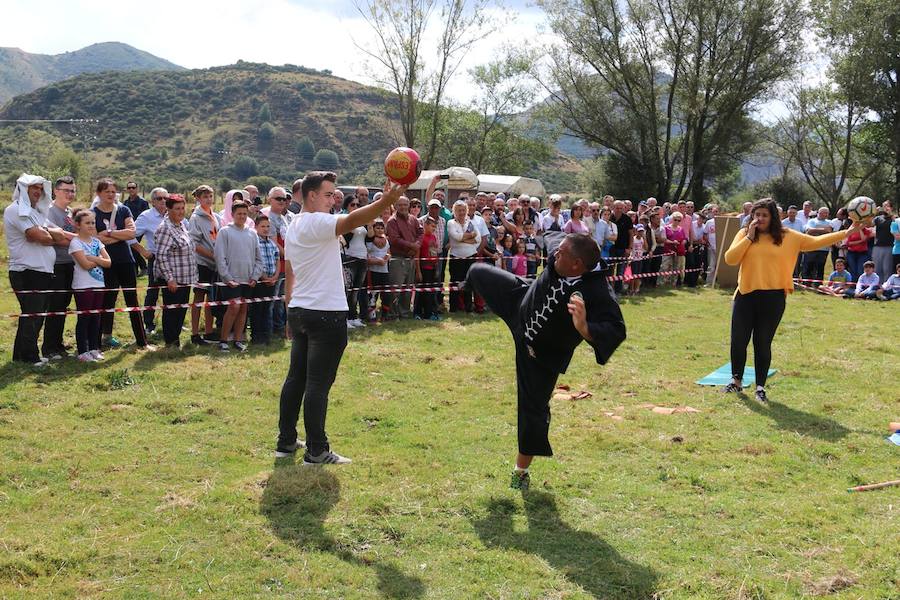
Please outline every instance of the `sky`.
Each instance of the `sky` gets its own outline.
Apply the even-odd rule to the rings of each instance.
[[[20,48],[31,53],[54,54],[75,50],[94,43],[110,41],[123,42],[187,68],[202,68],[235,63],[238,59],[275,65],[292,64],[318,69],[330,69],[335,75],[367,84],[373,84],[366,58],[353,41],[363,44],[372,33],[350,0],[321,1],[301,0],[261,0],[257,2],[235,2],[208,0],[157,0],[137,2],[130,0],[4,0],[0,12],[6,24],[34,22],[35,15],[52,15],[52,19],[41,19],[39,26],[4,27],[0,45]],[[513,18],[493,11],[489,16],[491,26],[463,64],[450,92],[458,100],[465,100],[468,78],[465,71],[500,51],[502,45],[514,40],[533,39],[544,19],[540,10],[529,6],[528,0],[506,0],[504,4]],[[503,23],[502,38],[497,32],[496,23]]]

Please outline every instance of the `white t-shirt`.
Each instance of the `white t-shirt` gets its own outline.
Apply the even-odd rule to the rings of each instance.
[[[285,243],[285,259],[290,262],[294,276],[294,285],[291,293],[290,308],[298,307],[311,310],[332,311],[347,311],[348,307],[345,290],[339,240],[335,233],[335,228],[340,215],[318,212],[301,212],[294,217],[289,225]]]
[[[367,253],[365,240],[367,233],[367,229],[364,225],[353,229],[353,235],[348,246],[345,251],[345,254],[350,257],[361,259],[367,259]]]
[[[85,269],[75,260],[73,274],[72,289],[76,290],[90,288],[100,288],[104,287],[104,278],[103,271],[99,266],[95,266],[89,270]],[[80,238],[76,237],[71,240],[68,249],[70,255],[80,251],[87,256],[100,256],[100,251],[106,246],[96,238],[92,238],[90,243],[83,242]]]
[[[12,203],[4,211],[4,226],[9,255],[8,271],[18,271],[31,270],[47,273],[53,273],[56,254],[53,246],[46,246],[38,243],[32,242],[27,239],[26,231],[34,227],[43,227],[47,222],[46,215],[33,208],[25,215],[20,215],[20,207],[18,203]]]
[[[710,247],[715,251],[716,247],[715,218],[711,218],[703,226],[703,231],[706,235],[708,239]]]
[[[390,250],[390,245],[386,238],[385,240],[384,246],[379,248],[374,242],[369,242],[366,244],[368,256],[373,258],[382,259],[387,255]],[[367,267],[369,271],[379,273],[388,273],[389,269],[387,264],[383,265],[375,265],[371,264]]]

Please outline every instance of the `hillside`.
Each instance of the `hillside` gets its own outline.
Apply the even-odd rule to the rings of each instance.
[[[93,178],[103,174],[157,181],[174,179],[185,184],[229,177],[242,180],[249,175],[265,174],[287,182],[300,170],[312,167],[314,151],[329,150],[335,152],[344,175],[359,175],[384,156],[385,150],[395,144],[392,108],[385,92],[321,72],[294,66],[277,67],[240,62],[236,65],[198,70],[108,73],[81,75],[17,97],[0,110],[0,119],[97,119],[97,124],[0,125],[0,173],[11,173],[28,164],[45,164],[50,154],[63,147],[73,148],[83,159]],[[309,137],[313,147],[297,148],[302,137]]]
[[[0,106],[16,95],[30,92],[48,84],[81,74],[108,71],[154,70],[180,70],[182,67],[126,44],[115,42],[94,44],[78,50],[55,55],[34,54],[26,52],[18,48],[0,48]]]

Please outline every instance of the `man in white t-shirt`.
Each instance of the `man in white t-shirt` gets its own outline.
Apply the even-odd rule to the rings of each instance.
[[[46,312],[49,294],[32,292],[53,289],[56,254],[53,246],[64,242],[63,230],[48,223],[48,213],[51,202],[51,183],[43,177],[23,173],[17,180],[10,205],[4,210],[3,219],[9,258],[8,271],[11,287],[16,293],[22,315]],[[44,316],[23,316],[18,318],[18,326],[13,347],[12,360],[42,366],[48,362],[48,357],[40,358],[37,341],[44,322]]]
[[[347,340],[348,305],[345,291],[339,237],[372,221],[395,203],[406,188],[388,183],[380,200],[346,214],[333,214],[336,176],[333,172],[309,172],[301,183],[302,211],[293,218],[288,228],[285,243],[285,301],[292,340],[290,367],[280,395],[279,435],[275,454],[276,458],[292,457],[298,449],[306,447],[303,464],[345,464],[352,461],[331,451],[325,429],[329,390],[334,381]],[[298,439],[296,426],[303,403],[306,443]]]

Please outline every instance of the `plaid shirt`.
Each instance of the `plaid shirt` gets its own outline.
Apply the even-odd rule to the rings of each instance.
[[[277,245],[271,239],[259,236],[259,245],[262,258],[264,277],[270,277],[276,273],[277,260],[279,260],[280,254]]]
[[[198,281],[198,273],[195,255],[195,244],[188,231],[184,220],[176,225],[168,217],[163,219],[155,233],[154,238],[156,248],[154,268],[154,274],[157,279],[161,279],[167,282],[173,280],[179,284],[192,284]]]

